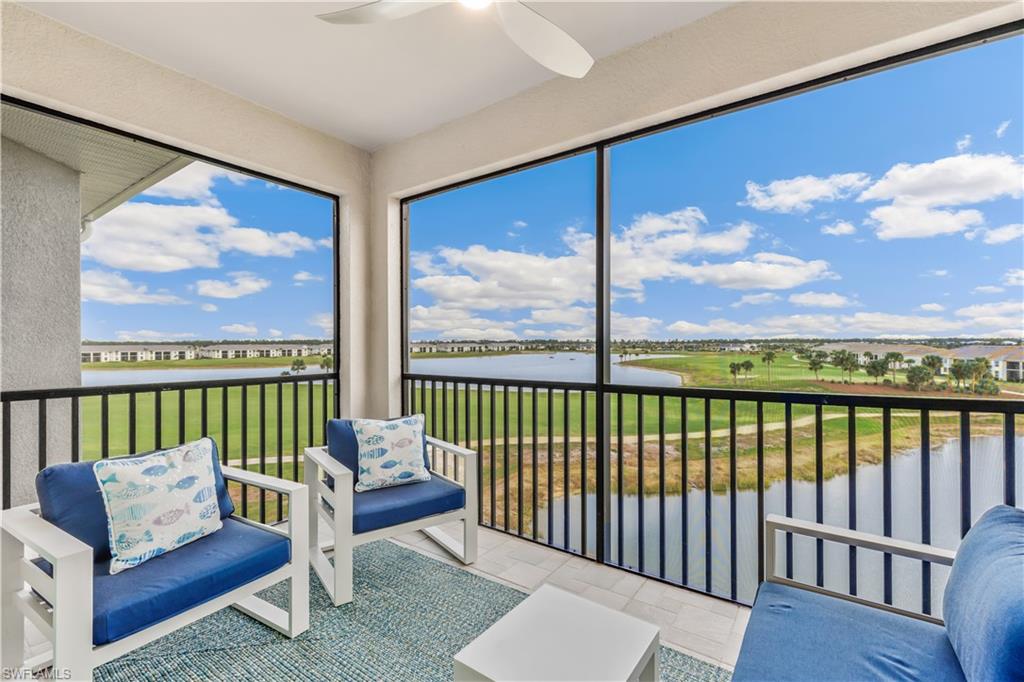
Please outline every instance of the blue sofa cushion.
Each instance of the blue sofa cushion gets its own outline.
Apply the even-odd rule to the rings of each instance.
[[[93,548],[94,561],[101,562],[110,558],[110,553],[107,518],[103,499],[93,471],[93,461],[74,462],[51,465],[37,474],[35,484],[42,518],[89,545]],[[214,441],[212,451],[215,482],[221,519],[226,518],[235,511],[221,471],[216,443]],[[130,457],[144,456],[156,451],[130,455]]]
[[[358,534],[396,525],[434,515],[463,508],[465,504],[465,490],[436,475],[431,480],[413,484],[379,489],[353,494],[353,533]]]
[[[327,438],[328,454],[353,472],[353,487],[358,481],[359,462],[358,451],[358,443],[351,420],[347,419],[332,419],[328,421]],[[426,432],[424,428],[423,452],[425,467],[430,469],[430,461],[426,446]],[[332,477],[327,477],[327,483],[333,490],[333,481]]]
[[[121,573],[110,575],[107,561],[94,564],[93,587],[93,645],[100,645],[124,638],[257,579],[288,563],[290,559],[290,543],[287,538],[243,523],[234,519],[226,519],[221,530]],[[47,574],[52,574],[52,567],[42,559],[36,562]]]
[[[1024,680],[1024,510],[1002,505],[988,510],[965,536],[958,550],[944,593],[944,617],[948,637],[968,680]]]
[[[797,588],[766,582],[761,585],[746,630],[733,677],[733,682],[776,680],[836,681],[841,680],[964,680],[964,676],[944,629],[940,626]]]

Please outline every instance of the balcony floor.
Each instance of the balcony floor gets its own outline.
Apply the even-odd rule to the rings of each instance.
[[[676,587],[489,529],[481,527],[479,531],[479,556],[477,562],[467,567],[455,560],[426,536],[418,531],[396,538],[398,543],[439,560],[522,591],[531,592],[544,584],[551,584],[573,592],[593,601],[638,617],[661,627],[661,644],[730,670],[734,667],[751,609],[692,591]],[[441,527],[452,537],[460,537],[462,527],[456,523]]]

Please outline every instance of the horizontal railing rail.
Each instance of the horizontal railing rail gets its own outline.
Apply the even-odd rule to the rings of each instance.
[[[403,375],[403,410],[425,413],[427,433],[479,450],[479,520],[482,525],[665,581],[748,604],[765,571],[764,528],[765,510],[894,537],[897,532],[928,545],[935,540],[955,544],[986,506],[999,502],[1014,505],[1020,495],[1016,457],[1024,401],[986,398],[875,395],[609,384],[574,382],[408,373]],[[892,605],[896,578],[906,584],[907,568],[884,553],[876,566],[866,550],[842,547],[843,561],[820,539],[805,548],[788,533],[779,554],[787,579],[799,573],[818,586],[839,581],[850,595],[876,591],[878,600]],[[917,609],[930,614],[940,593],[928,562],[920,562]],[[897,457],[913,450],[918,453],[913,473]],[[999,443],[999,457],[973,449]]]
[[[85,461],[166,448],[206,436],[215,438],[222,463],[297,481],[301,479],[301,453],[305,447],[325,444],[327,418],[337,415],[337,373],[309,373],[280,376],[6,391],[0,393],[0,418],[2,425],[3,509],[12,506],[14,490],[27,488],[36,472],[53,463]],[[233,485],[228,486],[240,514],[266,522],[268,518],[279,522],[287,518],[286,502],[280,495]]]

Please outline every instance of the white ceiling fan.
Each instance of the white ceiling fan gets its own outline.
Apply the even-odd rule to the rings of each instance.
[[[517,0],[458,0],[459,4],[474,10],[490,10],[508,37],[529,56],[546,68],[557,73],[574,78],[584,78],[594,63],[593,57],[570,35],[527,5]],[[352,8],[318,15],[319,19],[332,24],[364,24],[379,23],[399,19],[449,3],[412,0],[375,0]]]

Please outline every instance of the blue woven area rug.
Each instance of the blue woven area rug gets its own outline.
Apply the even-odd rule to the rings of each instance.
[[[250,679],[273,680],[452,680],[452,656],[527,596],[523,593],[383,540],[356,548],[354,563],[354,602],[335,608],[317,579],[311,575],[311,628],[293,641],[230,608],[221,611],[95,670],[95,680],[123,682],[143,680],[227,680]],[[663,680],[729,681],[729,671],[661,646],[660,661]],[[263,597],[280,605],[285,604],[285,585],[277,585],[265,591]]]

